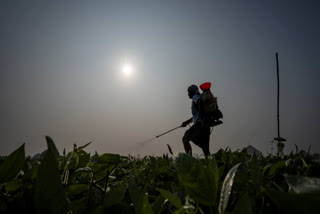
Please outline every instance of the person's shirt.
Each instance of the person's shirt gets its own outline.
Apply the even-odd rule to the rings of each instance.
[[[195,124],[201,120],[200,116],[200,112],[198,108],[197,102],[201,101],[200,100],[200,95],[197,94],[193,96],[192,101],[192,107],[191,107],[193,118],[193,123]]]

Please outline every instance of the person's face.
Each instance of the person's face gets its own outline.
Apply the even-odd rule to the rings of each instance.
[[[193,93],[189,92],[188,91],[188,96],[191,100],[193,97]]]

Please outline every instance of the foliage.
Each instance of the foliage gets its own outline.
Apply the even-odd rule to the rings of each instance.
[[[0,213],[140,213],[231,213],[316,213],[319,207],[320,193],[319,155],[296,151],[282,158],[271,156],[264,157],[250,156],[245,150],[233,152],[229,149],[221,150],[207,158],[195,158],[187,154],[174,155],[169,144],[168,148],[170,155],[166,154],[160,157],[148,156],[141,158],[108,153],[100,155],[96,154],[92,155],[83,150],[91,143],[79,147],[75,145],[73,151],[66,154],[60,155],[51,137],[46,137],[48,148],[40,159],[25,157],[24,144],[7,157],[0,157]]]

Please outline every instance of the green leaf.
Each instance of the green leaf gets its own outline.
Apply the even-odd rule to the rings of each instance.
[[[82,150],[78,150],[73,152],[67,155],[68,161],[65,161],[64,166],[65,167],[67,167],[67,169],[71,169],[75,170],[78,168],[82,168],[87,166],[90,159],[90,154]]]
[[[300,154],[300,157],[304,167],[308,168],[308,165],[302,156]]]
[[[282,169],[286,167],[286,162],[284,161],[279,161],[279,162],[273,165],[270,169],[268,173],[268,175],[269,177],[274,175],[280,171]]]
[[[149,202],[148,197],[145,191],[137,187],[135,183],[131,182],[129,182],[129,192],[131,199],[132,199],[136,214],[152,214],[153,212],[153,211]]]
[[[155,189],[160,192],[163,198],[168,199],[170,203],[174,205],[178,209],[182,207],[182,204],[180,198],[178,196],[174,195],[170,192],[166,190],[158,188]]]
[[[0,200],[0,213],[9,213],[8,210],[7,204],[4,200]]]
[[[169,151],[172,156],[173,154],[172,150],[169,144],[167,144],[168,148]]]
[[[75,173],[78,172],[87,172],[91,173],[92,171],[93,170],[89,167],[86,167],[82,168],[78,168],[75,172]]]
[[[72,198],[73,197],[83,193],[87,191],[88,191],[89,187],[89,185],[85,184],[76,184],[68,186],[67,190],[66,194],[67,192],[68,197]]]
[[[215,158],[213,157],[215,156],[211,156],[206,159],[205,159],[207,163],[206,166],[213,176],[211,179],[213,179],[214,183],[216,188],[218,188],[218,184],[220,175],[220,170],[217,164],[217,162]]]
[[[79,149],[77,153],[79,157],[79,161],[77,167],[82,168],[87,166],[89,162],[90,158],[90,154],[85,152],[86,151],[80,150]]]
[[[313,214],[318,214],[319,210],[320,192],[310,193],[301,193],[303,194],[289,193],[283,192],[270,189],[266,191],[266,193],[277,209],[277,213],[292,214],[304,213]]]
[[[82,150],[91,144],[93,142],[90,142],[84,145],[79,147],[78,150]]]
[[[89,167],[85,167],[83,168],[79,168],[72,173],[71,173],[69,177],[71,177],[68,179],[72,182],[73,181],[80,176],[83,180],[84,178],[86,182],[91,182],[91,181],[93,178],[93,172],[91,168]]]
[[[21,182],[17,179],[13,179],[15,180],[10,181],[5,184],[5,188],[7,192],[11,192],[16,191],[20,186],[21,188]]]
[[[54,143],[54,142],[50,136],[47,136],[45,137],[47,142],[48,150],[51,150],[53,155],[56,161],[57,159],[58,161],[59,155],[59,153]]]
[[[220,200],[219,204],[218,209],[219,214],[224,214],[225,210],[227,207],[233,184],[235,175],[239,166],[242,163],[239,163],[230,169],[225,178],[223,183],[220,196]]]
[[[18,148],[18,149],[13,152],[6,158],[4,162],[0,167],[0,183],[3,183],[10,180],[16,176],[22,168],[24,164],[25,156],[25,147],[24,149],[25,143]]]
[[[107,153],[99,156],[97,161],[99,162],[97,163],[106,164],[112,164],[117,165],[120,161],[120,155],[116,154],[113,154]]]
[[[86,210],[85,208],[87,201],[87,197],[83,197],[83,198],[72,200],[68,206],[68,208],[72,210],[72,212],[67,212],[70,213],[76,213],[74,214],[86,213],[85,210]]]
[[[23,181],[21,181],[25,183],[26,182],[33,181],[31,182],[35,181],[36,177],[37,179],[38,170],[40,166],[41,165],[36,164],[32,164],[32,168],[25,171],[24,173],[25,173],[23,177]]]
[[[92,143],[93,142],[90,142],[86,144],[85,145],[78,148],[78,152],[80,150],[82,150]]]
[[[121,202],[125,195],[127,189],[126,184],[122,183],[123,184],[118,184],[118,185],[110,189],[110,191],[106,193],[104,200],[104,207],[110,207]]]
[[[161,210],[162,210],[165,199],[164,199],[160,194],[152,204],[152,209],[155,214],[158,213],[158,214],[162,213]]]
[[[297,154],[299,150],[297,145],[295,143],[296,153]]]
[[[38,176],[36,180],[35,187],[35,205],[37,213],[65,213],[64,207],[66,199],[63,187],[61,183],[61,178],[59,173],[57,164],[54,152],[49,147],[47,152],[44,157],[39,168],[38,172]]]
[[[265,175],[269,172],[270,168],[274,165],[273,164],[270,164],[266,165],[263,169],[262,174]]]
[[[110,174],[110,173],[114,168],[115,166],[114,165],[102,164],[98,164],[94,170],[93,172],[95,179],[99,180],[100,179]]]
[[[247,193],[245,193],[239,200],[233,212],[233,214],[252,214],[254,213],[252,209],[252,205],[249,197]]]
[[[292,159],[287,159],[285,162],[286,167],[287,167],[292,163]]]
[[[218,182],[217,182],[219,174],[219,169],[212,162],[207,166],[202,164],[199,160],[195,159],[189,155],[182,153],[175,160],[175,166],[178,175],[179,181],[183,186],[189,196],[197,201],[201,204],[208,206],[214,206],[217,202],[217,198]]]
[[[75,158],[75,168],[78,168],[79,162],[80,160],[79,153],[76,153]]]
[[[303,193],[316,192],[320,192],[320,178],[316,178],[310,177],[300,176],[284,174],[283,176],[288,184],[290,192],[291,191],[297,193]]]

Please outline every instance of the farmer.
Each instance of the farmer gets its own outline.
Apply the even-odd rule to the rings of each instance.
[[[202,149],[205,156],[211,155],[210,154],[209,148],[210,134],[210,127],[206,125],[204,125],[201,121],[200,95],[198,87],[195,85],[191,85],[188,89],[188,95],[191,100],[192,98],[192,104],[191,108],[193,117],[189,119],[182,123],[181,127],[186,127],[189,123],[193,122],[193,124],[185,133],[182,140],[183,142],[184,148],[186,152],[187,153],[191,155],[192,153],[192,147],[191,149],[190,141],[191,141]]]

